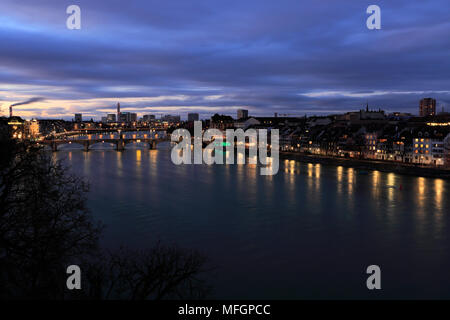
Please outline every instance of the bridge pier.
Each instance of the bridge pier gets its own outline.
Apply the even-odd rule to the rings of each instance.
[[[121,139],[119,139],[116,143],[116,149],[117,151],[121,151],[125,150],[125,142]]]
[[[57,143],[56,142],[52,142],[54,143],[51,143],[51,148],[53,152],[54,152],[58,151],[57,147]]]
[[[83,145],[85,153],[86,152],[90,151],[89,150],[89,142],[85,142]]]
[[[149,143],[149,149],[151,150],[156,149],[156,146],[157,144],[155,140],[151,140]]]

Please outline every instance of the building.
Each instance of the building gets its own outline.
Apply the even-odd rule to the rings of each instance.
[[[155,115],[143,115],[143,119],[141,119],[145,122],[154,122],[156,118],[155,119]]]
[[[137,115],[136,113],[124,112],[120,112],[120,115],[119,122],[126,123],[136,122],[137,120]]]
[[[120,107],[120,103],[117,103],[117,121],[120,122],[121,120],[121,114]]]
[[[251,126],[259,125],[262,123],[256,119],[252,117],[247,119],[243,118],[238,120],[236,120],[234,124],[235,128],[239,128],[245,130]]]
[[[448,168],[450,168],[450,133],[448,133],[446,137],[444,139],[444,152],[445,166]]]
[[[108,123],[112,123],[116,122],[116,114],[112,113],[113,114],[108,114],[107,117],[107,121]]]
[[[187,118],[188,116],[187,120],[190,121],[198,121],[199,119],[199,114],[197,113],[188,113]]]
[[[243,119],[248,118],[248,110],[242,109],[238,109],[237,112],[237,117],[238,121],[239,119]]]
[[[215,114],[215,115],[211,117],[210,124],[210,128],[217,128],[215,129],[225,130],[229,128],[233,128],[234,126],[234,121],[232,117],[230,116]]]
[[[102,116],[101,118],[101,122],[103,123],[107,123],[107,117],[106,116]]]
[[[9,132],[10,136],[15,139],[20,139],[25,138],[24,133],[24,125],[25,121],[22,118],[15,116],[7,118],[7,125],[10,127],[5,131]]]
[[[118,112],[118,122],[123,123],[129,122],[128,121],[129,117],[128,112]]]
[[[421,100],[420,99],[419,115],[422,117],[428,116],[432,116],[436,115],[436,100],[432,98],[425,98]]]
[[[414,138],[413,145],[413,162],[415,163],[429,165],[436,165],[440,166],[445,164],[445,140],[442,136],[438,136],[434,134],[429,134],[426,131],[425,134],[420,134]]]
[[[172,123],[176,123],[180,122],[180,116],[178,115],[179,116],[169,115],[165,115],[161,117],[161,121],[164,122]]]
[[[362,109],[360,111],[360,119],[361,121],[368,120],[385,120],[386,118],[384,111],[380,109],[378,110],[369,110],[369,107],[367,103],[366,110]]]
[[[30,139],[34,139],[38,137],[40,133],[40,130],[38,121],[35,119],[33,119],[29,121],[26,121],[24,125],[25,130],[25,136]]]
[[[365,148],[364,157],[372,159],[376,158],[377,149],[378,135],[376,132],[369,132],[364,135]]]
[[[80,113],[76,113],[74,117],[74,121],[80,123],[82,122],[82,114]]]
[[[323,126],[330,125],[328,124],[332,123],[332,119],[329,117],[319,117],[313,116],[315,117],[310,117],[307,121],[307,125],[308,127]]]

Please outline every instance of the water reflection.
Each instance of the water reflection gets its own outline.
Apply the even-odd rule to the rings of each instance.
[[[378,197],[380,193],[380,172],[376,170],[372,172],[372,189],[373,197]]]
[[[391,203],[391,206],[394,199],[394,192],[396,187],[395,182],[395,174],[393,173],[388,173],[387,179],[388,189],[388,199]]]
[[[351,196],[353,192],[354,183],[356,179],[355,176],[354,169],[352,168],[348,168],[347,171],[347,178],[348,192],[349,196]]]
[[[135,150],[129,149],[122,152],[107,150],[100,152],[71,151],[66,159],[77,172],[91,180],[89,204],[95,217],[107,221],[104,241],[139,247],[162,236],[169,241],[202,250],[221,266],[221,276],[240,279],[240,285],[251,288],[255,282],[262,282],[271,288],[266,295],[273,294],[274,290],[282,293],[290,285],[312,293],[321,281],[306,281],[311,277],[327,271],[330,266],[339,270],[347,270],[349,265],[358,265],[374,256],[385,260],[385,266],[400,269],[407,260],[409,268],[414,268],[415,281],[419,281],[422,269],[428,268],[446,275],[444,268],[450,246],[449,225],[448,181],[441,179],[426,179],[376,171],[364,174],[352,168],[336,167],[320,164],[309,164],[291,160],[281,160],[282,168],[276,176],[260,176],[260,165],[192,165],[174,166],[170,159],[170,150]],[[237,290],[235,285],[218,276],[215,291]],[[268,279],[267,274],[278,271],[276,279]],[[305,277],[298,277],[298,270],[302,270]],[[257,295],[261,293],[260,288],[250,293]],[[283,268],[281,273],[275,267],[281,264]],[[304,267],[304,260],[309,262],[308,268]],[[66,153],[60,152],[56,156],[63,157]]]
[[[122,152],[118,151],[115,151],[116,157],[117,168],[116,172],[119,177],[123,177],[123,169],[122,156]]]
[[[336,170],[337,172],[337,189],[338,195],[342,195],[343,189],[343,168],[342,166],[338,166]]]
[[[435,179],[434,184],[435,200],[435,204],[436,208],[440,211],[442,210],[442,195],[444,191],[444,186],[443,188],[444,182],[442,179]]]

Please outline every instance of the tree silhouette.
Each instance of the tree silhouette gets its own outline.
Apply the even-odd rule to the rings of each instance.
[[[126,299],[202,298],[207,291],[207,286],[197,278],[205,269],[206,258],[195,251],[182,249],[176,246],[165,246],[160,243],[149,249],[139,251],[127,249],[121,249],[116,252],[103,252],[98,245],[103,227],[94,221],[86,205],[88,186],[86,181],[69,173],[62,163],[53,159],[49,153],[34,145],[16,141],[3,137],[0,141],[1,156],[0,161],[0,298],[5,299],[54,299],[73,298],[106,299],[117,298]],[[72,264],[78,264],[82,270],[83,289],[69,291],[66,287],[66,267]]]

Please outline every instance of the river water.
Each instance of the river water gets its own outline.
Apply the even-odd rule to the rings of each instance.
[[[63,150],[54,154],[60,159],[64,159],[74,172],[90,180],[89,206],[95,218],[104,221],[106,228],[102,242],[104,246],[112,248],[122,245],[137,248],[149,246],[157,240],[199,250],[207,255],[216,269],[209,277],[214,289],[212,298],[294,299],[327,298],[450,298],[450,184],[447,180],[405,176],[375,171],[363,172],[350,168],[303,163],[287,159],[280,160],[280,170],[276,176],[261,176],[256,165],[175,165],[170,161],[170,143],[160,143],[157,150],[142,149],[139,144],[128,146],[124,152],[113,151],[113,147],[100,145],[87,152],[74,149],[73,145],[59,147]],[[370,292],[366,286],[366,267],[373,264],[380,266],[382,290]]]

